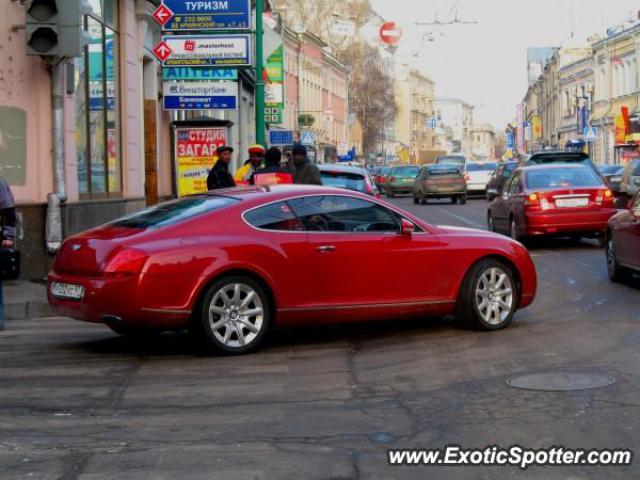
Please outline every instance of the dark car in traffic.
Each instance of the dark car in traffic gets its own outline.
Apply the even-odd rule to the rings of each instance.
[[[612,191],[616,195],[620,195],[620,185],[624,168],[624,166],[620,165],[612,165],[605,164],[597,166],[601,174],[602,174],[607,185]]]
[[[505,162],[499,163],[489,180],[486,187],[486,197],[488,201],[492,201],[497,196],[505,182],[510,178],[513,172],[518,166],[518,161],[509,161]]]
[[[626,281],[632,272],[640,273],[640,191],[628,203],[627,207],[609,219],[606,234],[606,255],[609,277],[614,282]]]
[[[413,192],[413,200],[415,204],[426,204],[429,198],[449,198],[455,204],[458,200],[461,204],[465,204],[467,199],[467,184],[465,178],[458,165],[452,164],[432,164],[421,168],[417,178],[414,183]]]
[[[332,164],[322,164],[318,165],[320,172],[323,185],[332,187],[345,189],[359,192],[376,197],[380,196],[379,191],[366,168],[362,167],[346,165],[342,165],[338,163]]]
[[[388,197],[392,197],[401,193],[412,193],[414,181],[417,176],[419,171],[419,167],[415,165],[404,165],[400,166],[395,166],[391,168],[387,176],[386,191]]]
[[[616,213],[613,195],[598,175],[590,167],[582,165],[557,164],[526,167],[519,167],[504,186],[500,194],[490,205],[488,213],[488,225],[490,230],[506,234],[517,240],[521,240],[531,236],[555,235],[596,238],[602,240],[609,218]]]

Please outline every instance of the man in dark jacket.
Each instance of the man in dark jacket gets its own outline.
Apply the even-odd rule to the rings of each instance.
[[[310,161],[307,157],[307,151],[305,145],[297,144],[292,147],[293,175],[294,183],[299,184],[322,185],[320,172],[317,166],[310,162]]]
[[[208,190],[220,189],[225,188],[235,187],[235,181],[229,171],[229,165],[232,158],[233,148],[228,146],[219,146],[217,152],[218,160],[209,173],[207,180],[207,186]]]

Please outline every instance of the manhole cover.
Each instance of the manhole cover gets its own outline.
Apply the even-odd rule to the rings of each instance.
[[[507,380],[507,384],[513,387],[522,389],[548,391],[567,391],[587,389],[602,387],[610,385],[614,383],[615,379],[609,376],[604,375],[577,373],[558,372],[554,373],[549,373],[529,374],[520,376]]]

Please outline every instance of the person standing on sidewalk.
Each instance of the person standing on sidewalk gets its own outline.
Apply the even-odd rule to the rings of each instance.
[[[322,185],[321,175],[317,166],[312,163],[307,157],[307,150],[305,146],[300,144],[293,145],[292,154],[293,169],[292,171],[294,184]]]
[[[234,180],[229,171],[229,165],[232,158],[233,148],[229,146],[220,146],[217,150],[218,159],[208,175],[207,182],[207,186],[208,190],[236,187],[236,185]]]
[[[7,182],[4,177],[0,176],[0,240],[2,248],[12,248],[15,246],[16,226],[16,221],[15,200]],[[2,280],[0,277],[0,330],[4,330],[4,301],[2,287]]]
[[[234,179],[236,183],[241,182],[249,182],[256,170],[262,167],[263,162],[266,150],[262,145],[256,144],[248,148],[249,158],[242,167],[237,170]]]

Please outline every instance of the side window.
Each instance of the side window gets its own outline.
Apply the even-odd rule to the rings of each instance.
[[[398,232],[400,228],[400,216],[377,204],[353,197],[333,196],[314,196],[295,199],[289,202],[295,213],[301,220],[307,230],[312,231],[335,232]]]
[[[509,194],[512,195],[517,194],[522,192],[522,189],[520,183],[520,174],[515,174],[512,178],[509,189]]]
[[[304,229],[302,225],[289,206],[286,202],[280,202],[269,205],[252,210],[244,214],[245,220],[251,225],[257,228],[268,230],[285,231],[303,231]]]
[[[634,163],[632,170],[632,176],[640,176],[640,160],[636,160]]]

